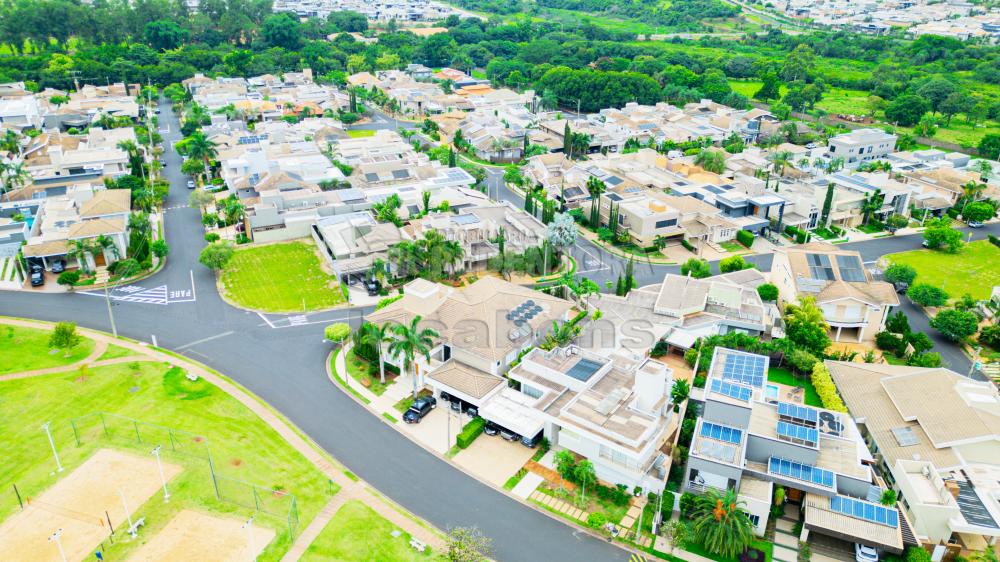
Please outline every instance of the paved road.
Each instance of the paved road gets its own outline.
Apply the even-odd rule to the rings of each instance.
[[[179,172],[181,158],[169,148],[164,157],[172,188],[166,204],[166,236],[172,252],[164,269],[157,275],[114,293],[114,315],[119,334],[177,351],[229,375],[283,413],[339,461],[398,503],[442,529],[458,525],[477,525],[495,540],[498,560],[625,560],[626,553],[539,513],[474,480],[407,439],[330,384],[325,375],[324,362],[330,349],[322,341],[322,326],[339,319],[357,325],[366,311],[356,310],[299,315],[260,315],[227,306],[216,292],[213,274],[196,262],[204,241],[198,210],[187,208],[186,178]],[[45,294],[28,292],[0,292],[0,314],[54,321],[71,320],[90,328],[111,331],[104,298],[80,294]],[[621,260],[584,242],[578,247],[580,271],[592,278],[609,279],[614,275],[590,268],[621,267]],[[887,253],[919,246],[918,237],[893,237],[846,246],[859,250],[867,262]],[[641,283],[650,283],[678,267],[636,264],[636,275]],[[178,139],[179,123],[165,102],[160,121],[172,131],[164,135],[167,146]],[[497,172],[490,172],[490,182],[504,197],[521,206],[524,202],[498,182]],[[764,270],[770,268],[770,256],[756,256],[752,259]],[[985,228],[976,237],[985,237]]]

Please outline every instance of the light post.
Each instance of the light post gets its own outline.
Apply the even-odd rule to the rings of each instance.
[[[156,459],[157,464],[159,471],[160,476],[163,489],[164,501],[165,503],[169,501],[170,494],[169,493],[160,457],[161,446],[159,445],[152,450],[152,453]]]
[[[61,543],[61,535],[63,530],[64,529],[60,528],[50,536],[48,540],[55,543],[58,549],[62,562],[67,562],[67,559]]]
[[[253,535],[253,516],[251,516],[246,522],[243,526],[247,531],[248,558],[253,562],[256,562],[257,557],[254,551],[255,551]]]
[[[50,422],[46,422],[42,427],[46,434],[52,450],[55,460],[57,464],[57,468],[58,472],[62,472],[64,470],[59,457],[50,429]]]
[[[129,526],[127,531],[133,539],[137,537],[136,529],[131,516],[127,503],[124,492],[120,487],[119,489],[119,494],[122,504],[124,511],[126,515]]]

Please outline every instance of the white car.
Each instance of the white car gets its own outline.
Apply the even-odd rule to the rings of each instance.
[[[187,188],[190,189],[194,189],[196,186],[195,182],[192,180],[188,180],[187,183]]]
[[[856,562],[878,562],[879,558],[878,553],[874,548],[857,543],[855,543]]]

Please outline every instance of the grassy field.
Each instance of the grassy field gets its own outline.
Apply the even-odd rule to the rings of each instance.
[[[943,289],[953,298],[960,297],[967,293],[980,300],[989,298],[992,287],[1000,284],[1000,249],[993,245],[989,241],[983,240],[967,244],[960,252],[953,254],[940,251],[924,249],[888,255],[890,262],[910,265],[917,270],[916,283],[929,283]]]
[[[799,378],[794,376],[789,370],[779,367],[771,367],[768,371],[768,381],[788,386],[799,387],[804,388],[804,403],[811,406],[822,407],[822,402],[811,382],[806,378]]]
[[[335,490],[324,475],[246,407],[205,380],[189,381],[182,370],[163,363],[135,362],[89,369],[84,377],[78,371],[0,382],[0,401],[6,413],[0,420],[0,486],[8,491],[15,482],[24,496],[34,497],[55,483],[53,458],[41,424],[49,421],[67,475],[98,449],[110,447],[146,456],[155,445],[163,445],[164,461],[182,466],[184,470],[169,483],[172,497],[166,505],[158,494],[141,506],[131,506],[136,515],[147,519],[139,541],[118,542],[104,554],[111,559],[124,559],[184,508],[242,517],[250,516],[252,509],[216,498],[205,451],[210,450],[224,496],[253,507],[253,490],[235,481],[257,484],[261,501],[277,514],[290,504],[289,493],[296,497],[301,528],[311,520]],[[258,513],[255,524],[272,528],[278,535],[259,559],[278,560],[292,542],[287,530],[287,518]],[[75,424],[81,442],[78,446],[70,420],[103,411],[189,432],[175,434],[172,441],[165,430],[153,425],[138,425],[143,443],[136,443],[135,428],[128,419],[104,415],[110,436],[103,435],[100,417],[93,415]],[[18,509],[12,494],[6,494],[0,502],[0,519],[5,519]],[[174,453],[172,445],[187,453]]]
[[[823,98],[815,107],[834,114],[845,114],[864,115],[868,113],[865,104],[869,94],[863,91],[829,87]],[[747,81],[739,80],[730,80],[730,86],[734,91],[750,98],[758,91],[763,82],[751,80]],[[781,96],[787,92],[787,86],[782,85],[780,89]]]
[[[240,248],[222,273],[221,282],[225,294],[238,305],[253,309],[271,312],[289,312],[314,310],[332,307],[345,302],[336,279],[322,270],[314,245],[310,242],[297,241],[263,246]]]
[[[113,344],[112,343],[98,359],[98,361],[113,359],[135,355],[135,352],[125,348]]]
[[[389,369],[388,364],[386,371],[386,384],[382,384],[380,380],[380,374],[377,369],[377,364],[375,365],[376,369],[376,373],[374,377],[369,376],[369,362],[355,354],[352,348],[345,357],[345,362],[350,376],[376,395],[381,396],[389,386],[395,382],[395,375]]]
[[[346,131],[350,138],[361,138],[374,136],[375,132],[374,130],[354,129]]]
[[[396,527],[367,506],[357,501],[349,501],[342,506],[301,558],[303,562],[313,562],[333,560],[354,561],[389,561],[410,562],[443,559],[431,553],[418,553],[408,544],[412,537]],[[398,532],[398,536],[393,536],[393,532]]]
[[[95,345],[93,340],[84,338],[78,346],[74,347],[68,358],[62,350],[53,351],[47,346],[51,331],[9,326],[0,326],[0,374],[4,374],[23,371],[56,367],[73,363],[82,360],[92,353]]]

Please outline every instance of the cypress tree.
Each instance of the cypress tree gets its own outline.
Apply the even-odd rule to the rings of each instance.
[[[569,157],[571,152],[571,136],[572,132],[568,121],[567,119],[564,129],[564,138],[563,151],[566,156]]]

